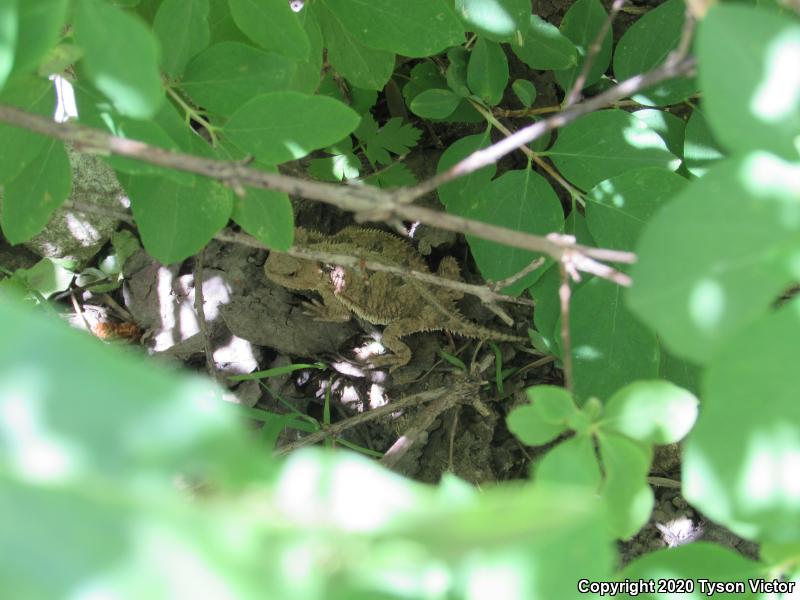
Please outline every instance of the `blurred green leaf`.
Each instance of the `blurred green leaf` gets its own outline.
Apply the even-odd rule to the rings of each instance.
[[[685,138],[683,154],[686,165],[690,173],[698,178],[704,176],[712,165],[718,162],[726,156],[725,152],[721,149],[713,134],[702,109],[696,107],[690,116],[686,126]]]
[[[800,537],[800,505],[797,501],[796,458],[800,453],[800,440],[797,435],[800,424],[800,405],[797,401],[797,391],[800,387],[800,348],[796,342],[800,333],[800,299],[796,298],[777,310],[771,310],[729,339],[708,365],[703,382],[703,404],[697,423],[684,443],[683,488],[686,499],[709,517],[747,539],[782,543],[795,543]]]
[[[29,71],[43,59],[58,41],[67,16],[70,4],[68,0],[24,0],[20,2],[12,2],[18,6],[19,27],[17,33],[17,42],[14,65],[14,70],[19,72]]]
[[[615,393],[606,404],[603,423],[605,429],[611,429],[633,439],[650,444],[670,444],[679,442],[692,428],[696,420],[698,412],[698,399],[692,394],[668,382],[659,380],[633,382]]]
[[[0,123],[0,137],[3,141],[0,145],[0,184],[6,183],[13,179],[39,155],[47,143],[52,143],[45,137],[22,128]],[[51,118],[55,110],[55,95],[52,83],[45,79],[31,76],[21,76],[8,83],[0,95],[0,102],[21,108],[33,113]]]
[[[647,478],[652,458],[650,448],[621,435],[601,433],[597,436],[600,455],[603,464],[604,480],[601,491],[609,519],[609,523],[615,536],[624,539],[630,538],[647,523],[654,505],[654,493],[648,483]]]
[[[164,96],[158,68],[159,45],[151,30],[137,17],[101,0],[76,0],[74,10],[75,39],[84,51],[83,61],[94,85],[110,99],[120,114],[139,119],[149,119],[157,112]]]
[[[457,13],[464,23],[466,29],[473,31],[486,39],[498,42],[509,42],[517,38],[526,27],[531,13],[531,6],[529,0],[456,0],[455,7]]]
[[[795,18],[784,16],[750,6],[733,4],[713,7],[698,26],[696,46],[698,61],[698,73],[705,113],[715,136],[727,149],[745,151],[759,149],[768,150],[791,160],[797,158],[797,138],[800,133],[800,78],[786,75],[797,71],[794,67],[800,60],[800,25]],[[730,44],[719,44],[722,39],[731,40]],[[748,40],[745,45],[734,40]]]
[[[6,184],[2,198],[2,230],[8,241],[15,244],[29,240],[45,227],[54,213],[68,198],[72,187],[72,174],[69,160],[63,143],[58,140],[52,139],[46,142],[41,152],[12,180]]]
[[[768,312],[777,296],[797,279],[795,263],[800,236],[800,205],[797,201],[797,182],[800,175],[800,164],[786,162],[767,153],[754,153],[716,163],[703,178],[693,182],[661,209],[645,227],[637,247],[639,260],[631,271],[636,284],[628,292],[627,299],[632,311],[657,332],[674,355],[704,364],[740,329]]]

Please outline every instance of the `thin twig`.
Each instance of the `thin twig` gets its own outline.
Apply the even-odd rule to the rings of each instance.
[[[567,95],[564,102],[564,107],[567,108],[573,105],[578,99],[585,84],[592,65],[602,48],[603,42],[610,29],[613,22],[617,15],[624,5],[625,0],[614,0],[608,15],[588,50],[578,77],[576,78],[570,91]]]
[[[363,261],[357,256],[329,253],[294,246],[285,253],[298,258],[355,268],[393,273],[406,278],[415,279],[433,285],[456,290],[460,292],[476,296],[489,307],[494,303],[503,302],[527,306],[535,306],[531,299],[510,296],[499,293],[487,286],[475,285],[393,265],[388,265],[375,261]],[[102,214],[128,223],[135,224],[130,213],[123,210],[115,210],[76,201],[64,202],[64,207],[80,212]],[[268,248],[255,238],[247,234],[226,229],[215,234],[214,239],[260,249]]]
[[[523,145],[528,144],[549,131],[560,128],[582,116],[617,102],[659,82],[691,73],[697,63],[693,57],[687,57],[675,62],[667,61],[659,67],[645,74],[640,74],[626,80],[598,95],[577,104],[545,120],[537,122],[490,146],[475,152],[445,171],[412,187],[396,191],[397,201],[407,201],[421,197],[444,184],[496,162],[502,157]],[[0,110],[0,120],[4,119]]]
[[[450,388],[437,388],[437,389],[407,396],[383,406],[361,413],[343,421],[338,422],[311,434],[282,446],[276,451],[280,455],[284,455],[299,448],[320,442],[329,437],[341,435],[344,431],[358,425],[383,417],[388,416],[402,409],[432,401],[452,392]]]
[[[494,108],[492,111],[496,117],[511,118],[520,118],[561,112],[564,108],[560,105],[552,105],[544,107],[533,107],[518,109],[510,109]],[[644,106],[640,103],[633,100],[622,100],[608,105],[608,107],[617,108],[617,107]]]
[[[491,283],[490,288],[494,290],[502,289],[511,285],[525,276],[541,267],[545,261],[544,257],[539,257],[518,272],[504,279]]]
[[[574,198],[578,198],[583,203],[583,194],[566,181],[563,177],[526,144],[519,148],[528,158],[534,162],[569,193]],[[512,135],[512,131],[506,127],[489,111],[477,102],[470,100],[473,106],[489,123],[501,132],[507,137]]]
[[[419,440],[439,415],[451,408],[458,402],[454,394],[446,394],[433,402],[418,414],[411,425],[403,434],[386,452],[379,462],[384,466],[391,469],[395,467],[400,460]]]
[[[199,331],[202,340],[208,373],[211,377],[216,378],[217,375],[210,341],[205,316],[203,293],[203,256],[204,250],[202,250],[195,256],[194,275],[194,283],[195,299],[194,306],[198,321]]]
[[[75,312],[80,318],[86,330],[90,333],[92,333],[92,329],[74,293],[71,291],[69,295],[73,308]]]

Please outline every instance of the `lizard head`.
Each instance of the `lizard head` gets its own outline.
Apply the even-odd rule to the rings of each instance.
[[[296,258],[288,255],[273,251],[269,255],[264,265],[265,274],[268,279],[286,288],[302,290],[314,289],[318,287],[321,276],[319,266],[315,261]]]

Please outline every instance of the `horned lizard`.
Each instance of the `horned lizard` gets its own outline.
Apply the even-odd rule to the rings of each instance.
[[[408,363],[411,357],[411,350],[400,338],[418,332],[445,330],[465,337],[499,341],[527,341],[523,338],[495,331],[471,322],[461,315],[455,303],[463,294],[456,290],[427,284],[391,273],[378,271],[369,273],[356,268],[330,266],[272,251],[264,266],[266,278],[289,289],[316,291],[321,297],[321,301],[315,300],[306,305],[307,311],[320,321],[345,322],[354,314],[372,324],[385,325],[381,343],[392,353],[372,359],[374,366],[389,366],[391,371]],[[378,229],[350,226],[330,236],[300,228],[296,229],[295,241],[299,245],[316,251],[344,254],[428,273],[430,269],[412,245],[400,237]],[[453,257],[445,257],[438,266],[437,275],[447,278],[460,280],[459,267]]]

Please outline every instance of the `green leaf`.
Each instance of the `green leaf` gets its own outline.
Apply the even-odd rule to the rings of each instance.
[[[19,24],[14,71],[27,71],[38,65],[41,60],[56,44],[67,16],[69,4],[68,0],[22,0],[18,5]]]
[[[491,181],[496,171],[496,165],[493,163],[473,172],[442,185],[437,188],[439,199],[446,208],[459,206],[470,201],[474,195],[480,193]],[[437,174],[441,174],[474,152],[490,145],[491,141],[488,131],[482,134],[463,137],[449,146],[442,155],[437,166]]]
[[[361,164],[358,158],[351,152],[340,153],[329,157],[317,159],[312,159],[306,172],[313,177],[325,181],[338,181],[349,180],[358,178],[360,174]]]
[[[527,389],[527,394],[532,406],[535,408],[540,418],[546,422],[568,425],[570,420],[574,418],[578,411],[577,407],[574,400],[569,392],[563,388],[549,385],[538,385]]]
[[[56,209],[68,198],[71,188],[72,177],[70,163],[62,142],[53,139],[48,141],[42,150],[15,178],[6,184],[2,200],[2,227],[4,235],[10,243],[15,244],[27,241],[43,229]]]
[[[685,138],[686,122],[681,118],[669,112],[663,110],[653,109],[642,109],[632,113],[637,118],[641,120],[651,129],[657,132],[665,142],[668,150],[677,157],[683,157],[683,151]]]
[[[306,8],[297,14],[310,42],[310,52],[308,60],[298,62],[296,72],[288,89],[294,91],[306,93],[312,93],[316,92],[320,84],[323,61],[324,40],[321,28],[315,13],[309,10],[310,6],[306,6]]]
[[[0,4],[0,91],[4,88],[6,81],[13,69],[19,28],[18,0],[9,0]]]
[[[512,89],[524,107],[528,108],[534,104],[537,93],[536,89],[533,83],[527,80],[521,79],[516,79],[512,84]]]
[[[507,172],[478,191],[473,191],[462,198],[462,202],[448,204],[447,209],[461,216],[535,235],[542,235],[563,231],[564,219],[561,204],[547,180],[530,169]],[[504,279],[518,272],[540,257],[539,253],[527,251],[467,235],[471,252],[484,278],[488,280],[497,281]],[[512,284],[503,288],[503,293],[517,295],[536,281],[543,273],[543,269],[537,269],[521,278]]]
[[[452,8],[443,0],[404,0],[400,2],[393,0],[320,0],[352,36],[365,46],[384,50],[410,57],[423,57],[433,55],[451,46],[459,44],[463,41],[463,28]]]
[[[647,477],[652,458],[651,450],[627,438],[616,434],[599,433],[597,437],[605,477],[602,489],[602,497],[607,510],[608,522],[615,536],[622,539],[629,539],[647,523],[654,505],[654,494],[647,481]]]
[[[224,128],[225,134],[243,151],[251,153],[264,163],[278,164],[303,157],[313,150],[335,143],[353,131],[360,121],[360,116],[341,102],[322,96],[311,96],[293,92],[275,92],[257,96],[238,109],[230,118]]]
[[[726,156],[713,134],[703,111],[699,108],[694,108],[686,126],[685,140],[683,154],[686,166],[690,173],[698,177],[704,176],[710,167]]]
[[[153,146],[169,150],[178,150],[178,146],[155,121],[145,121],[130,119],[123,117],[118,117],[114,120],[109,119],[93,124],[98,128],[107,130],[113,135],[123,138],[141,141]],[[139,160],[112,155],[103,159],[116,170],[122,173],[141,175],[161,175],[180,183],[191,184],[196,176],[191,173],[162,168]]]
[[[402,88],[403,96],[409,106],[416,96],[428,89],[447,89],[449,85],[433,62],[422,62],[411,68],[410,81]],[[465,98],[451,115],[441,120],[445,122],[482,122],[483,118]],[[467,90],[469,95],[472,93]]]
[[[560,130],[558,138],[552,148],[547,153],[565,177],[580,188],[587,190],[604,180],[642,167],[659,167],[675,171],[681,161],[668,151],[662,138],[641,121],[629,113],[615,109],[595,112],[580,118]]]
[[[507,417],[507,427],[524,445],[537,446],[546,444],[553,440],[567,430],[567,425],[549,422],[543,419],[536,408],[531,405],[522,405],[513,409]]]
[[[237,42],[223,42],[209,47],[190,62],[179,86],[192,98],[197,105],[223,116],[229,116],[253,97],[264,93],[282,91],[287,88],[294,75],[296,67],[295,62],[283,56],[268,52]]]
[[[414,114],[424,118],[444,118],[452,114],[461,101],[461,97],[449,89],[428,89],[417,95],[411,103],[409,107]]]
[[[535,463],[533,479],[539,483],[580,485],[595,489],[601,481],[602,476],[596,456],[596,451],[592,437],[587,435],[576,435],[552,448],[540,459]]]
[[[404,124],[401,118],[397,117],[392,118],[379,128],[370,114],[366,113],[362,118],[359,127],[354,133],[365,147],[365,154],[372,163],[387,165],[391,163],[393,159],[389,153],[401,156],[406,155],[417,143],[422,132],[410,124]]]
[[[534,324],[548,351],[560,357],[560,331],[556,328],[559,321],[560,311],[560,303],[558,293],[560,282],[558,268],[551,264],[549,268],[543,267],[544,271],[537,281],[528,290],[535,303],[536,309],[534,313]]]
[[[29,131],[25,129],[0,123],[0,137],[3,141],[0,145],[0,184],[7,182],[16,177],[25,167],[31,163],[49,141],[46,137]],[[0,103],[15,106],[51,119],[55,110],[55,96],[52,83],[45,79],[31,76],[23,76],[14,78],[0,94]]]
[[[579,57],[575,66],[564,70],[559,70],[555,72],[556,79],[563,90],[570,90],[581,70],[590,47],[594,42],[600,30],[607,19],[607,14],[599,0],[578,0],[572,4],[562,20],[560,31],[566,37],[577,47]],[[600,80],[609,66],[612,50],[612,35],[609,29],[602,42],[600,51],[595,55],[583,86],[585,88]]]
[[[252,40],[267,50],[292,58],[300,60],[308,60],[310,53],[310,43],[308,37],[297,16],[285,0],[228,0],[230,11],[237,26]]]
[[[120,114],[141,119],[151,118],[159,108],[164,96],[158,68],[158,44],[150,29],[138,18],[106,2],[99,0],[77,0],[74,10],[75,39],[84,51],[83,61],[94,85],[110,99]]]
[[[466,29],[474,32],[487,39],[497,42],[509,42],[519,37],[526,28],[531,12],[531,6],[529,0],[456,0],[455,7],[457,13],[464,23]]]
[[[467,81],[470,88],[482,101],[491,106],[498,104],[502,99],[505,88],[508,83],[509,75],[507,59],[501,46],[497,43],[478,38],[469,60],[467,75]]]
[[[66,269],[56,261],[49,258],[44,258],[28,269],[18,269],[15,273],[15,277],[19,277],[24,283],[26,289],[30,291],[34,291],[45,298],[49,298],[53,295],[64,291],[68,289],[74,278],[74,273]]]
[[[129,230],[121,230],[113,233],[111,237],[111,242],[119,269],[114,273],[119,273],[127,260],[141,248],[139,241]]]
[[[417,178],[404,162],[396,162],[386,168],[380,170],[364,179],[365,183],[383,188],[396,188],[410,186],[417,183]]]
[[[683,488],[686,499],[710,518],[747,539],[776,543],[792,543],[800,539],[800,505],[797,501],[797,457],[800,453],[800,441],[796,433],[800,428],[800,405],[797,401],[797,391],[800,387],[800,347],[797,342],[800,331],[800,301],[796,298],[775,311],[771,311],[731,338],[709,364],[703,382],[703,406],[697,424],[686,440],[683,464]]]
[[[530,15],[528,26],[523,29],[522,43],[512,43],[511,48],[518,58],[533,69],[544,70],[567,69],[578,64],[578,51],[572,41],[564,35],[553,25],[535,15]]]
[[[38,65],[37,74],[41,77],[48,77],[55,74],[61,74],[68,70],[70,66],[78,62],[83,56],[83,50],[79,46],[69,43],[61,43],[51,49]]]
[[[724,547],[718,544],[704,541],[695,542],[652,551],[636,558],[623,569],[617,576],[620,580],[644,581],[657,580],[667,573],[674,580],[685,580],[693,582],[703,579],[713,582],[745,582],[750,578],[755,580],[764,578],[764,564],[747,558],[739,552]],[[701,592],[697,583],[693,594],[688,594],[686,598],[697,597]],[[640,598],[657,598],[655,594],[643,594]],[[757,598],[756,594],[752,596],[734,594],[742,598]],[[720,597],[735,595],[719,592]]]
[[[193,585],[160,560],[141,568],[153,555],[149,541],[141,547],[129,525],[137,522],[153,540],[161,540],[194,564],[203,564],[205,581],[241,598],[257,595],[257,587],[233,576],[228,563],[221,561],[206,511],[197,504],[186,502],[186,492],[174,483],[175,472],[227,487],[252,469],[237,420],[211,384],[167,371],[132,352],[114,348],[54,320],[20,309],[14,302],[0,304],[0,413],[15,415],[30,431],[26,436],[15,422],[6,418],[0,427],[3,478],[0,511],[17,516],[4,522],[1,550],[7,558],[0,567],[2,586],[20,598],[49,598],[77,594],[115,556],[114,574],[103,579],[103,594],[115,597],[162,597],[191,594]],[[68,545],[72,549],[69,561],[48,539]],[[216,513],[218,519],[227,520],[224,511]],[[242,462],[230,460],[237,453]]]
[[[625,173],[602,182],[593,188],[586,197],[586,223],[593,237],[601,247],[623,250],[633,251],[642,228],[662,205],[685,188],[687,183],[685,179],[669,171],[659,168],[646,168]]]
[[[163,264],[176,263],[198,252],[230,219],[232,208],[231,193],[219,184],[202,177],[197,177],[193,186],[181,185],[173,181],[151,176],[132,176],[125,188],[131,200],[131,207],[146,251]]]
[[[573,292],[570,307],[570,332],[573,351],[574,393],[580,399],[585,400],[593,396],[605,401],[621,387],[639,379],[650,379],[658,376],[659,360],[659,348],[655,334],[645,327],[622,303],[622,287],[603,279],[593,279]]]
[[[797,279],[797,248],[800,243],[800,205],[797,200],[800,165],[786,162],[767,153],[755,153],[748,156],[725,160],[713,166],[703,178],[695,181],[657,213],[644,229],[637,248],[639,259],[632,271],[635,284],[628,294],[629,307],[646,323],[655,330],[673,354],[704,364],[720,349],[727,345],[730,336],[768,311],[776,298]]]
[[[691,393],[671,383],[660,380],[634,382],[616,392],[606,403],[603,422],[603,429],[612,430],[639,441],[650,444],[670,444],[679,442],[694,426],[698,413],[698,399]]]
[[[465,98],[472,95],[467,83],[467,67],[470,53],[462,47],[458,46],[448,50],[447,55],[449,63],[446,72],[446,79],[448,87],[454,92],[460,96]]]
[[[210,30],[208,22],[209,8],[209,0],[164,0],[160,5],[153,24],[153,29],[162,49],[162,68],[169,77],[177,77],[181,75],[190,59],[204,49],[209,44],[210,36]]]
[[[306,172],[313,177],[325,181],[338,181],[349,180],[358,178],[360,174],[361,164],[358,158],[351,152],[340,153],[329,157],[317,159],[312,159]]]
[[[696,43],[699,78],[706,116],[717,139],[730,150],[765,149],[788,158],[797,156],[797,139],[800,134],[800,77],[787,77],[787,73],[796,73],[795,67],[800,61],[800,25],[797,20],[748,6],[735,4],[728,6],[714,6],[699,25]]]
[[[234,203],[232,218],[238,224],[248,233],[270,248],[280,251],[288,250],[293,242],[293,213],[291,203],[287,194],[255,188],[248,188],[245,197],[236,196]],[[275,168],[267,170],[276,172]]]
[[[660,377],[690,391],[698,396],[700,392],[701,369],[695,364],[685,360],[676,357],[666,348],[662,344],[660,348],[660,364],[659,373]]]
[[[395,56],[393,52],[365,46],[345,28],[323,3],[314,4],[314,9],[319,16],[321,26],[324,33],[328,59],[333,67],[353,85],[367,89],[380,90],[385,86],[391,76],[395,66]]]
[[[614,56],[614,70],[617,80],[622,81],[639,74],[645,73],[664,63],[669,53],[675,49],[682,35],[686,6],[684,0],[669,0],[647,12],[630,27],[618,42]],[[696,92],[696,84],[692,79],[685,77],[669,79],[650,87],[635,95],[634,99],[641,104],[661,106],[680,103]]]

